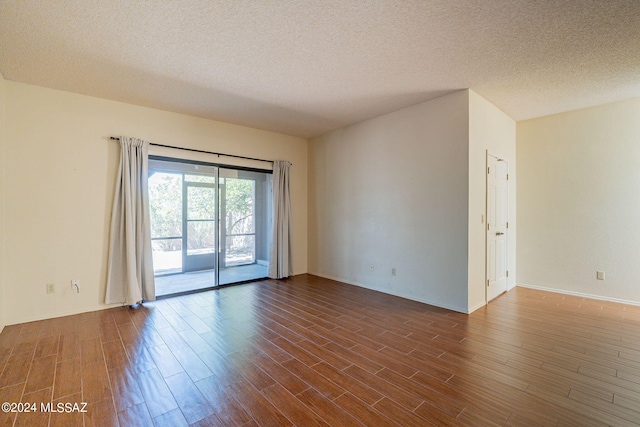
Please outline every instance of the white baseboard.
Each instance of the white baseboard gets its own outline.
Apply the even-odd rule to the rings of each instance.
[[[640,306],[640,301],[627,300],[603,296],[571,291],[561,289],[551,288],[533,285],[522,283],[518,283],[517,286],[520,287],[552,292],[557,293],[580,297],[597,300],[606,301],[625,304],[637,306]]]
[[[358,282],[350,281],[345,279],[316,272],[312,272],[310,270],[307,274],[316,276],[331,280],[332,280],[348,284],[356,286],[363,287],[367,288],[365,285]]]
[[[96,306],[90,307],[78,308],[78,309],[61,312],[54,313],[46,315],[32,315],[26,316],[22,318],[16,319],[6,322],[6,326],[19,324],[45,320],[68,316],[70,316],[103,310],[113,308],[120,307],[125,304],[104,304]]]
[[[468,314],[472,313],[476,310],[481,308],[487,305],[486,302],[483,302],[469,309],[469,313]]]
[[[419,302],[436,307],[443,308],[449,310],[454,311],[465,314],[471,313],[467,311],[458,307],[453,307],[445,305],[431,301],[417,298],[409,297],[405,295],[386,290],[382,290],[378,288],[371,287],[359,282],[352,281],[341,278],[323,274],[317,272],[313,272],[309,271],[308,274],[344,283],[351,285],[360,287],[372,290],[386,294],[395,296],[413,301]]]

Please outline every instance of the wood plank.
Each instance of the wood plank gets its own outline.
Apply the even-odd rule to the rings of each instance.
[[[261,425],[268,427],[289,426],[293,426],[292,422],[275,406],[281,406],[277,403],[274,405],[268,400],[256,389],[248,381],[239,381],[228,387],[228,389],[233,396],[255,420],[259,420]]]
[[[214,421],[217,421],[223,425],[227,426],[240,425],[247,423],[252,420],[251,416],[243,409],[242,405],[238,402],[221,382],[216,377],[212,376],[203,379],[195,383],[195,384],[209,402],[214,412],[215,417]],[[201,421],[204,426],[205,421]]]
[[[149,371],[138,373],[137,379],[141,393],[144,399],[151,417],[153,418],[177,408],[178,404],[157,368]]]
[[[214,413],[213,407],[209,403],[187,374],[183,371],[173,376],[164,379],[167,384],[183,414],[187,422],[190,424],[194,423]]]
[[[47,388],[51,388],[53,385],[56,372],[56,355],[49,356],[38,358],[34,358],[28,376],[24,391],[25,394]]]
[[[134,367],[127,366],[127,367],[108,370],[116,410],[119,412],[126,409],[133,407],[144,402],[145,401],[136,378],[137,376],[133,368]]]
[[[5,327],[0,336],[0,395],[3,401],[17,402],[35,398],[56,402],[89,401],[88,413],[44,415],[37,419],[14,413],[0,413],[0,425],[42,424],[79,426],[139,424],[172,425],[272,426],[289,425],[464,425],[599,426],[640,424],[640,307],[519,288],[515,288],[469,316],[311,275],[298,275],[285,280],[267,280],[144,304],[135,308],[122,307]]]
[[[301,401],[297,399],[278,383],[277,383],[262,390],[261,393],[289,419],[296,425],[314,427],[329,426],[328,422],[324,421]]]

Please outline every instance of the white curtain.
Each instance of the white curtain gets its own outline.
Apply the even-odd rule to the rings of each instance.
[[[293,274],[293,270],[291,244],[291,212],[290,189],[290,163],[287,161],[274,161],[273,168],[273,232],[271,246],[269,270],[269,277],[275,279],[279,279],[288,277]]]
[[[152,257],[148,192],[148,141],[122,136],[120,140],[121,148],[121,156],[112,213],[105,303],[121,303],[130,305],[145,301],[155,301],[155,292]]]

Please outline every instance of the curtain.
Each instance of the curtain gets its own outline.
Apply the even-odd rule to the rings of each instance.
[[[293,274],[293,270],[291,244],[291,212],[290,189],[290,163],[287,161],[274,161],[273,168],[273,230],[270,255],[269,273],[269,277],[275,279],[279,279],[288,277]]]
[[[155,292],[152,257],[148,189],[148,141],[122,136],[120,140],[121,148],[121,155],[112,212],[105,303],[121,303],[130,305],[142,302],[155,300]]]

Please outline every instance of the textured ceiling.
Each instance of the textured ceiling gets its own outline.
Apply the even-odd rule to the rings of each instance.
[[[360,1],[248,0],[108,0],[0,0],[0,72],[9,80],[43,86],[305,137],[317,136],[334,129],[465,88],[471,88],[516,120],[525,119],[640,96],[640,1],[594,0],[483,0]]]

